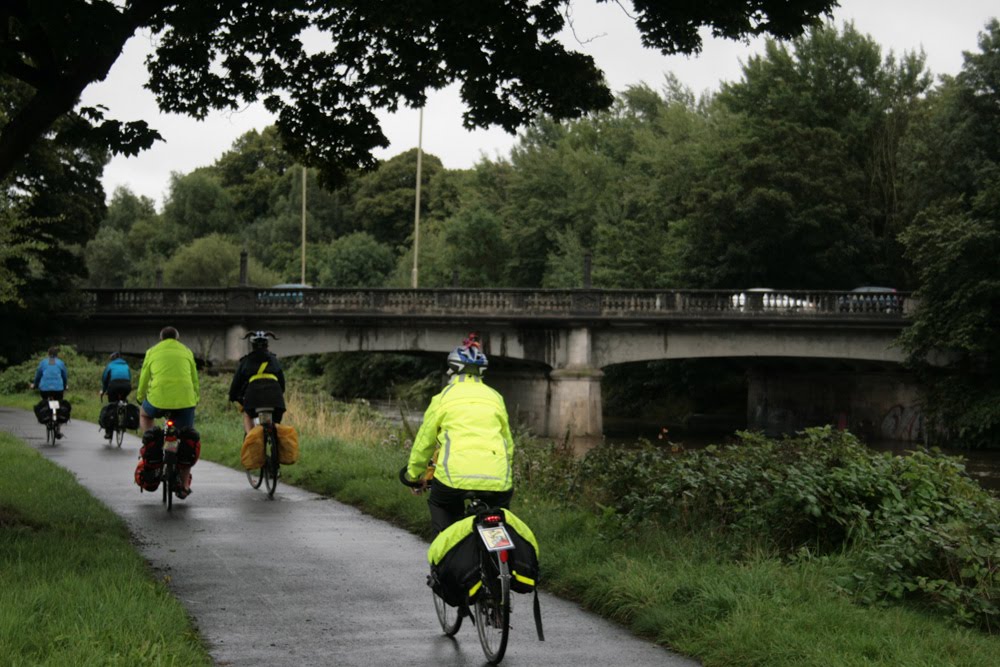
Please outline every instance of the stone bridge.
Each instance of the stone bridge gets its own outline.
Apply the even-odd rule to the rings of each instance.
[[[84,316],[75,324],[72,341],[83,351],[141,354],[156,341],[160,327],[170,324],[180,329],[182,339],[206,363],[234,361],[246,352],[245,331],[271,329],[280,337],[271,347],[281,357],[330,352],[392,352],[445,355],[471,331],[479,331],[487,354],[502,362],[503,373],[491,373],[491,384],[503,393],[511,410],[538,433],[586,445],[602,437],[600,380],[604,366],[645,360],[719,357],[821,359],[899,364],[904,355],[892,345],[915,305],[909,294],[867,295],[836,291],[424,289],[101,289],[88,291]]]

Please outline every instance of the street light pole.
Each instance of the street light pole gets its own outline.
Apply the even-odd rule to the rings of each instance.
[[[302,168],[302,202],[301,225],[301,284],[306,284],[306,187],[307,169],[304,165]]]
[[[414,251],[412,275],[412,288],[416,289],[418,285],[419,231],[421,188],[422,154],[422,140],[423,108],[421,107],[419,115],[417,157],[415,195],[414,236],[413,253]]]

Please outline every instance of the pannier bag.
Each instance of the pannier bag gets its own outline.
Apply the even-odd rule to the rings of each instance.
[[[64,399],[59,401],[60,405],[56,412],[57,422],[60,424],[65,424],[70,420],[71,414],[71,403]]]
[[[138,405],[132,404],[128,404],[126,407],[126,423],[125,428],[129,430],[135,430],[139,428],[140,420],[140,409]]]
[[[180,431],[178,440],[177,455],[177,464],[190,466],[194,465],[200,457],[200,451],[201,445],[199,432],[191,427],[186,427]]]
[[[263,467],[265,458],[264,453],[263,430],[262,426],[255,426],[245,437],[241,452],[241,463],[246,470],[255,470]]]
[[[159,475],[162,465],[162,461],[157,463],[151,463],[145,460],[140,459],[134,474],[135,483],[140,486],[141,490],[153,492],[158,488],[160,480]]]
[[[145,432],[142,437],[142,445],[140,449],[140,457],[148,464],[161,464],[163,461],[163,432],[161,428],[156,427]]]
[[[111,431],[114,427],[116,405],[110,403],[103,406],[100,411],[98,421],[100,428],[106,431]]]
[[[294,427],[288,426],[281,424],[275,424],[276,431],[278,438],[279,462],[282,465],[291,465],[296,463],[299,459],[299,444],[298,435]]]
[[[453,524],[440,533],[430,545],[427,556],[431,567],[431,575],[428,581],[437,595],[452,607],[470,604],[479,582],[479,551],[484,548],[474,526],[475,517],[467,517]],[[537,590],[539,569],[538,562],[538,543],[530,528],[509,510],[498,510],[504,517],[504,525],[515,547],[509,554],[511,574],[511,590],[520,593],[535,593],[534,612],[537,632],[540,640],[544,640]]]
[[[40,424],[46,424],[50,422],[52,417],[52,413],[48,405],[47,399],[43,399],[33,407],[37,419]]]

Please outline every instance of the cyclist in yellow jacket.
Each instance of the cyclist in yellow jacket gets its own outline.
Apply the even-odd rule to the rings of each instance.
[[[489,363],[474,334],[450,354],[448,360],[450,380],[444,389],[432,399],[412,446],[406,474],[412,480],[421,479],[436,451],[434,475],[430,483],[429,509],[434,530],[439,532],[464,516],[463,494],[467,491],[477,491],[489,505],[509,508],[513,493],[512,462],[514,446],[504,401],[499,393],[485,384],[482,377]]]
[[[194,426],[195,407],[199,401],[199,384],[196,364],[192,351],[178,340],[179,336],[176,328],[168,326],[161,330],[159,343],[147,350],[142,365],[136,397],[141,406],[140,415],[140,429],[144,432],[154,426],[153,420],[169,411],[173,413],[175,422],[179,429]]]

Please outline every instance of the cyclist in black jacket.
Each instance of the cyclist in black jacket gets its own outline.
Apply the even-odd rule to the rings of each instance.
[[[229,401],[242,404],[244,428],[247,433],[254,427],[253,419],[257,414],[257,408],[267,407],[272,409],[272,418],[275,423],[280,423],[285,409],[283,396],[285,388],[285,378],[280,364],[276,356],[268,350],[268,337],[277,338],[272,332],[256,331],[247,334],[253,351],[241,358],[233,378],[229,392]]]

